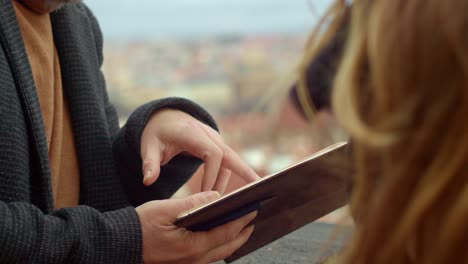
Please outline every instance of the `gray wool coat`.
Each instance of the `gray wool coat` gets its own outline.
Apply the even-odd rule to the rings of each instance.
[[[160,179],[151,187],[144,187],[142,183],[141,163],[139,150],[142,131],[150,115],[159,108],[175,108],[186,112],[214,128],[215,124],[211,117],[199,106],[185,99],[170,98],[153,101],[142,106],[133,113],[123,128],[119,128],[116,111],[109,101],[100,67],[102,63],[102,36],[95,17],[83,3],[70,4],[51,14],[54,41],[59,55],[64,93],[69,104],[80,169],[80,206],[53,211],[53,205],[47,146],[38,99],[28,59],[11,0],[0,0],[0,228],[0,263],[141,263],[142,241],[140,223],[134,207],[148,200],[168,198],[189,178],[201,163],[198,159],[187,156],[178,156],[162,168]]]

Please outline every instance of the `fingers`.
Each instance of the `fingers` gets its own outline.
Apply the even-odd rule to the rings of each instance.
[[[205,172],[202,183],[202,191],[206,191],[211,190],[215,182],[221,166],[223,154],[222,150],[211,140],[203,130],[200,125],[196,124],[191,126],[190,134],[187,133],[187,131],[181,131],[182,135],[177,135],[178,144],[180,145],[179,149],[183,149],[183,150],[204,161],[204,170]]]
[[[209,140],[210,144],[207,143],[207,147],[211,148],[206,150],[203,158],[204,162],[204,171],[205,173],[202,179],[202,191],[206,191],[211,190],[216,180],[221,167],[222,159],[223,154],[221,150],[214,144]]]
[[[247,181],[250,182],[260,179],[260,178],[251,167],[246,164],[239,156],[237,153],[224,143],[220,135],[214,130],[206,124],[202,124],[202,128],[207,135],[217,146],[221,150],[223,155],[222,160],[222,166],[233,171],[235,173]]]
[[[222,246],[229,242],[234,240],[238,237],[240,232],[257,216],[257,211],[255,211],[235,220],[228,223],[205,232],[196,232],[192,233],[192,237],[195,242],[194,244],[198,244],[202,248],[198,248],[203,252],[207,252]]]
[[[231,171],[227,169],[223,168],[221,168],[215,183],[213,187],[213,190],[219,192],[220,194],[224,194],[226,188],[229,181],[231,175]]]
[[[259,179],[258,175],[245,163],[241,159],[234,151],[225,144],[218,133],[210,127],[195,119],[191,116],[178,110],[161,110],[152,116],[150,120],[147,124],[142,134],[141,145],[141,153],[143,165],[144,185],[152,185],[160,175],[160,166],[168,162],[176,155],[182,152],[186,152],[204,161],[205,169],[205,174],[202,183],[202,191],[207,191],[212,189],[216,184],[216,190],[223,191],[231,174],[219,168],[223,168],[232,171],[249,182]],[[165,126],[161,126],[157,124],[168,124]],[[219,175],[220,179],[216,180]]]
[[[244,228],[240,233],[237,238],[228,243],[213,250],[209,252],[205,258],[205,261],[202,263],[210,263],[226,259],[239,249],[241,246],[247,242],[254,230],[254,225],[251,225],[251,226]]]
[[[172,203],[169,206],[171,207],[170,210],[172,212],[169,220],[173,222],[176,220],[178,215],[193,208],[197,207],[215,200],[220,197],[220,193],[213,191],[206,192],[198,193],[182,199],[177,199],[167,200],[168,203]]]
[[[151,142],[145,142],[145,144],[141,144],[142,171],[143,175],[143,185],[149,186],[155,182],[159,176],[160,172],[160,162],[161,158],[160,151],[160,144],[156,138],[152,138]]]
[[[251,228],[246,228],[256,216],[258,212],[253,212],[233,221],[205,232],[192,232],[184,228],[180,228],[174,225],[177,217],[182,212],[192,208],[209,202],[219,197],[217,192],[210,191],[210,192],[196,194],[184,199],[178,199],[148,202],[136,208],[135,209],[141,223],[143,246],[143,258],[145,263],[205,263],[212,260],[225,258],[240,247],[248,238],[252,232]]]

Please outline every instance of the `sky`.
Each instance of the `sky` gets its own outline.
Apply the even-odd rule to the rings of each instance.
[[[151,39],[180,37],[185,38],[226,34],[255,34],[308,32],[332,0],[84,0],[97,17],[106,38],[117,39]]]

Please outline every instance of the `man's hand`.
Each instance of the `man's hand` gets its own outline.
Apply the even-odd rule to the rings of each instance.
[[[241,159],[232,149],[225,144],[220,136],[215,130],[182,111],[170,109],[163,109],[152,115],[143,132],[141,142],[141,156],[143,163],[144,184],[148,186],[154,183],[159,176],[160,170],[160,166],[167,164],[173,157],[181,153],[187,153],[196,157],[204,161],[205,174],[203,178],[202,187],[202,191],[214,190],[223,193],[229,180],[232,171],[249,182],[259,179],[258,175],[246,164]]]
[[[255,217],[257,212],[251,213],[243,217],[205,232],[192,232],[184,228],[179,228],[173,224],[179,214],[192,208],[209,202],[219,197],[219,193],[211,191],[193,195],[183,199],[178,199],[154,201],[148,202],[136,208],[142,226],[143,246],[143,263],[157,263],[204,264],[222,260],[228,257],[244,244],[253,232],[253,226],[246,227]]]

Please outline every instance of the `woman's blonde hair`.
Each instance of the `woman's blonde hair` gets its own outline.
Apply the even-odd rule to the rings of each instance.
[[[352,4],[351,27],[342,61],[335,80],[333,96],[333,108],[340,123],[349,133],[353,142],[355,162],[357,171],[351,204],[357,226],[344,257],[344,263],[468,263],[468,0],[355,0]]]

